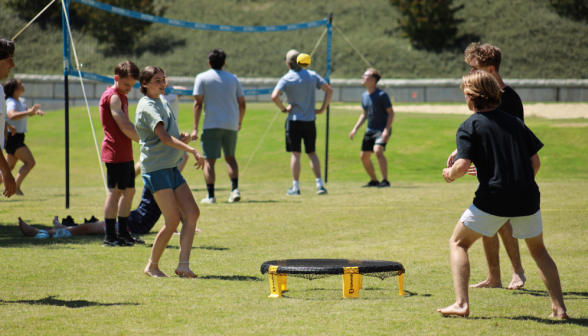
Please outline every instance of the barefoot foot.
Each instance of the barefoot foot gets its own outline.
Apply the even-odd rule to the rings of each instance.
[[[481,282],[477,284],[471,285],[470,284],[470,288],[502,288],[502,284],[501,281],[494,281],[490,279],[488,279],[486,280]]]
[[[157,265],[152,263],[149,263],[146,267],[144,271],[145,274],[151,277],[169,277],[161,271],[159,269]]]
[[[56,229],[56,230],[60,228],[67,228],[66,226],[62,225],[59,221],[59,220],[58,216],[54,216],[56,217],[54,218],[52,224],[53,222],[54,229]]]
[[[521,274],[514,273],[511,282],[508,287],[509,290],[514,290],[522,288],[524,286],[526,279],[526,278],[524,275],[524,273],[519,273]]]
[[[24,194],[20,189],[16,189],[18,190],[15,192],[15,195],[20,196],[24,196]]]
[[[27,224],[19,217],[18,219],[19,221],[19,228],[21,232],[24,236],[30,237],[34,237],[39,231],[39,230],[35,228],[30,226]]]
[[[183,278],[197,278],[197,275],[192,271],[190,269],[187,265],[187,263],[180,263],[180,265],[175,271],[176,275]]]
[[[445,316],[455,316],[468,317],[469,315],[469,308],[467,305],[462,307],[456,303],[452,305],[445,308],[439,309],[437,311]]]
[[[556,310],[554,309],[552,313],[552,314],[549,315],[549,318],[561,320],[569,319],[568,315],[567,314],[564,310]]]

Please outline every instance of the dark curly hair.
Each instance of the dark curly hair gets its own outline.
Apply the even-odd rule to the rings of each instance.
[[[495,46],[488,44],[481,45],[480,43],[472,43],[465,49],[465,62],[469,64],[473,59],[477,59],[479,66],[483,67],[494,66],[496,72],[500,72],[499,71],[501,60],[501,53],[500,49]]]
[[[9,58],[13,56],[15,49],[14,41],[3,38],[0,38],[0,60],[3,60]]]
[[[208,55],[208,60],[210,63],[210,65],[213,69],[218,70],[222,70],[222,68],[225,64],[226,55],[224,51],[221,49],[213,49]]]
[[[501,96],[502,92],[498,83],[494,77],[485,71],[474,71],[474,72],[463,77],[463,81],[460,87],[465,95],[467,95],[472,101],[476,110],[492,109],[498,107],[501,102]]]
[[[5,99],[7,99],[13,97],[15,90],[18,88],[19,80],[13,78],[9,80],[3,85],[5,95]]]

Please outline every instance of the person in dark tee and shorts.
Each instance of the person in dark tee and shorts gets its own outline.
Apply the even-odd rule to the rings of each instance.
[[[362,75],[362,83],[367,90],[362,96],[362,104],[363,112],[349,135],[352,141],[359,128],[367,119],[368,123],[365,135],[363,139],[361,151],[361,159],[364,167],[371,179],[364,187],[380,187],[378,188],[391,187],[388,178],[388,169],[387,160],[384,154],[385,148],[392,131],[391,127],[394,119],[394,114],[389,96],[377,87],[377,82],[380,80],[381,76],[378,70],[370,68]],[[382,176],[382,181],[378,182],[371,159],[371,154],[375,152]]]
[[[333,91],[330,85],[319,75],[314,71],[303,69],[297,63],[297,58],[300,53],[295,50],[290,50],[286,56],[286,63],[290,70],[280,79],[271,96],[275,104],[283,112],[288,114],[286,122],[286,150],[291,153],[291,169],[293,177],[293,187],[287,191],[287,195],[300,195],[299,181],[300,171],[301,144],[304,140],[305,151],[310,160],[310,164],[316,178],[317,195],[323,195],[327,194],[322,181],[320,169],[320,162],[316,153],[316,127],[315,123],[316,115],[324,112],[329,104]],[[323,90],[325,94],[322,106],[319,110],[315,110],[315,97],[317,88]],[[289,105],[285,108],[279,98],[282,92],[286,93]]]
[[[522,121],[496,108],[499,104],[501,91],[498,83],[487,71],[476,71],[464,77],[462,87],[468,107],[475,113],[461,124],[456,135],[458,154],[451,168],[442,169],[445,182],[450,183],[467,174],[473,162],[476,166],[479,185],[472,204],[463,214],[457,224],[450,240],[451,268],[453,274],[456,302],[452,305],[437,311],[444,315],[469,316],[469,306],[468,285],[470,272],[468,250],[474,242],[483,236],[492,237],[508,220],[512,224],[514,238],[524,239],[531,255],[537,264],[543,281],[551,298],[552,318],[567,319],[566,311],[557,266],[545,248],[540,207],[540,193],[535,177],[540,167],[538,152],[544,145]]]
[[[501,60],[501,53],[500,49],[494,46],[487,44],[472,43],[467,48],[465,52],[465,62],[469,64],[471,68],[471,73],[477,70],[485,71],[491,75],[498,83],[502,92],[501,97],[501,102],[497,109],[516,117],[524,122],[524,113],[522,101],[516,92],[510,87],[505,84],[500,75],[499,71]],[[517,239],[513,238],[511,225],[508,221],[498,232],[501,237],[508,255],[511,261],[513,272],[513,277],[507,289],[519,289],[523,287],[526,280],[520,256],[519,244]],[[498,235],[491,237],[483,236],[483,244],[489,270],[489,274],[487,279],[477,284],[471,286],[475,288],[501,288],[502,286],[499,257],[499,244]],[[447,163],[449,168],[458,153],[457,148],[450,156]],[[472,171],[471,175],[475,175],[475,171]]]
[[[134,246],[134,240],[128,232],[127,227],[133,198],[135,191],[135,172],[131,140],[138,142],[139,138],[134,125],[129,121],[127,96],[139,77],[139,69],[132,61],[126,61],[117,65],[115,69],[115,83],[112,87],[108,87],[101,97],[100,104],[100,116],[105,135],[102,145],[101,155],[102,161],[106,163],[107,173],[108,194],[105,202],[104,213],[106,225],[103,246]],[[119,226],[118,234],[116,229],[117,215]]]

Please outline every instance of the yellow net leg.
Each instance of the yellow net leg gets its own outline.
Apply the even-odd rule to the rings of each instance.
[[[399,295],[406,295],[403,288],[404,286],[404,275],[403,273],[399,275],[398,274],[399,291]]]
[[[359,289],[363,289],[363,276],[362,274],[358,274],[357,276],[358,280],[358,287]]]
[[[346,298],[358,298],[359,296],[359,274],[343,274],[343,297]]]
[[[269,297],[272,298],[278,298],[282,297],[282,285],[280,281],[280,276],[277,274],[271,274],[270,272],[269,276],[270,286],[271,293]]]
[[[279,279],[281,286],[281,290],[282,292],[287,291],[287,274],[278,274]]]

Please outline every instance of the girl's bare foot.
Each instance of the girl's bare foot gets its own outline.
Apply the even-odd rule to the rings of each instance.
[[[481,282],[477,284],[471,285],[470,284],[470,288],[502,288],[502,284],[500,280],[496,281],[490,280],[492,279],[488,279],[486,280]]]
[[[54,229],[56,229],[56,230],[60,228],[67,228],[66,226],[62,225],[59,221],[59,220],[58,216],[54,216],[56,217],[54,218],[52,224],[53,222]]]
[[[514,272],[513,277],[509,286],[508,289],[513,290],[519,289],[523,287],[525,283],[526,279],[527,278],[523,275],[525,274],[519,274],[515,273]]]
[[[150,261],[149,262],[144,271],[145,274],[151,277],[169,277],[161,271],[159,270],[158,265],[157,263],[154,263]]]
[[[449,316],[454,315],[456,316],[467,317],[469,316],[469,306],[460,306],[456,303],[452,305],[445,308],[439,309],[437,311],[445,316]]]
[[[15,192],[15,195],[20,196],[24,196],[24,194],[20,189],[16,189],[18,190]]]
[[[180,262],[177,269],[175,271],[176,274],[181,277],[186,278],[197,278],[197,276],[194,272],[190,270],[189,266],[189,262]]]
[[[30,237],[34,237],[39,231],[39,230],[35,228],[30,226],[27,224],[19,217],[18,219],[19,221],[19,228],[21,232],[24,236]]]
[[[562,310],[553,309],[552,315],[551,313],[549,316],[550,318],[562,320],[569,319],[568,315],[567,315],[566,311]]]

